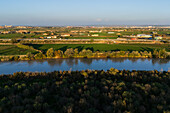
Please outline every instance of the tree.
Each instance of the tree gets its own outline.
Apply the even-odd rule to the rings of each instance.
[[[156,48],[153,53],[153,58],[158,58],[159,56],[159,54]]]
[[[153,34],[152,36],[153,40],[155,38],[155,34]]]
[[[48,58],[50,58],[54,57],[54,50],[55,49],[51,48],[47,50],[46,54]]]
[[[26,56],[29,60],[34,59],[34,55],[30,52],[29,51],[26,55]]]
[[[19,56],[14,56],[14,60],[16,61],[19,60]]]
[[[37,59],[43,59],[47,57],[42,53],[38,53],[36,54],[35,54],[34,58]]]
[[[146,56],[148,56],[148,52],[147,51],[143,51],[145,52],[142,52],[142,56],[148,57]]]
[[[63,56],[63,51],[59,50],[57,51],[55,51],[54,56],[57,58],[59,58]]]
[[[11,40],[12,43],[18,43],[18,40],[13,38]]]
[[[77,48],[75,49],[74,50],[74,56],[78,56],[79,52]]]
[[[79,54],[81,54],[79,55],[85,57],[89,57],[93,56],[93,54],[91,50],[87,50],[83,49]]]
[[[69,48],[71,49],[68,49],[64,52],[65,56],[69,58],[72,57],[73,57],[74,53],[74,52],[73,48]]]
[[[160,51],[159,49],[159,58],[166,58],[168,56],[165,49],[161,49]]]

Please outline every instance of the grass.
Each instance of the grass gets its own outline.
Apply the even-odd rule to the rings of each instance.
[[[28,53],[29,52],[34,53],[32,54],[37,53],[36,51],[24,49],[18,47],[14,45],[0,45],[0,55],[24,55]]]
[[[78,48],[79,52],[80,51],[84,49],[89,49],[93,51],[93,52],[96,51],[121,51],[119,50],[126,51],[153,51],[155,49],[161,49],[166,48],[167,51],[170,52],[170,45],[157,45],[141,44],[32,44],[34,45],[30,45],[32,46],[36,49],[43,50],[45,52],[50,48],[54,48],[56,50],[60,50],[64,51],[68,49],[69,48]]]

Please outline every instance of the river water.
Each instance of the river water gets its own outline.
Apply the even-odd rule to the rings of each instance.
[[[130,58],[132,59],[126,58],[110,58],[108,59],[55,59],[43,60],[25,61],[16,61],[4,62],[0,62],[0,74],[12,74],[12,73],[21,71],[26,72],[28,71],[33,72],[49,72],[57,70],[70,70],[74,71],[79,70],[84,70],[88,69],[95,70],[105,70],[105,71],[111,68],[115,68],[121,70],[125,69],[128,70],[151,70],[166,71],[170,70],[170,59],[138,59]]]

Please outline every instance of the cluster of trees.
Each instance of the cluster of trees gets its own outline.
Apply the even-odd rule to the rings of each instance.
[[[20,41],[14,38],[12,38],[11,41],[11,43],[15,44],[13,43],[18,43]]]
[[[112,51],[104,52],[98,52],[100,51],[93,52],[90,50],[83,49],[83,50],[79,52],[77,48],[75,49],[72,48],[68,49],[64,52],[60,50],[55,51],[53,48],[51,48],[47,50],[46,54],[39,53],[35,56],[38,56],[34,59],[42,59],[46,57],[47,58],[110,58],[119,57],[136,58],[167,58],[169,57],[165,49],[159,50],[154,50],[153,54],[152,52],[143,51],[145,52],[139,51],[141,52],[137,51],[131,51],[133,52],[125,51],[116,51],[110,52]],[[41,57],[38,57],[39,56]]]
[[[137,71],[119,70],[112,68],[107,71],[100,70],[102,71],[91,70],[81,71],[58,71],[47,73],[43,72],[39,73],[37,72],[33,73],[29,72],[18,72],[11,75],[0,75],[0,113],[30,113],[34,112],[38,113],[54,113],[58,112],[65,113],[112,113],[114,112],[119,113],[123,112],[126,113],[133,112],[144,113],[148,112],[153,113],[166,113],[170,112],[170,72],[146,71]]]
[[[16,60],[14,61],[21,60],[31,60],[38,59],[55,58],[118,58],[122,57],[129,58],[168,58],[170,57],[167,53],[165,49],[159,50],[154,50],[153,54],[152,52],[143,51],[145,52],[139,51],[131,51],[133,52],[125,51],[116,51],[110,52],[112,51],[104,52],[98,52],[100,51],[93,52],[90,50],[83,49],[83,50],[79,52],[77,48],[75,49],[72,48],[68,49],[64,52],[60,50],[55,51],[53,48],[49,48],[45,54],[44,54],[40,51],[36,54],[35,55],[30,53],[30,52],[24,57],[14,56],[10,57],[0,58],[1,61],[9,61]],[[26,49],[30,49],[35,50],[33,47],[25,45],[20,45],[19,43],[18,47]],[[36,51],[38,51],[37,49]]]
[[[17,43],[20,41],[16,39],[12,39],[10,40],[0,40],[0,43],[14,43],[12,44]]]
[[[159,50],[159,51],[156,49],[155,49],[152,56],[155,58],[165,58],[169,57],[166,51],[164,50],[166,49]]]

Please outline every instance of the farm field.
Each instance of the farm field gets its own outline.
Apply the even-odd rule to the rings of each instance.
[[[20,38],[38,38],[42,35],[29,34],[0,34],[0,39],[7,39]]]
[[[60,50],[65,51],[69,48],[78,48],[79,52],[80,51],[84,49],[89,49],[93,51],[93,52],[96,51],[153,51],[155,49],[161,49],[165,48],[169,53],[170,49],[170,45],[158,45],[142,44],[33,44],[29,46],[33,46],[36,49],[43,50],[45,52],[50,48],[54,48],[56,50]]]
[[[32,54],[36,53],[36,51],[24,49],[22,48],[20,48],[14,45],[0,45],[0,55],[24,55],[28,53],[29,52],[34,53]]]

